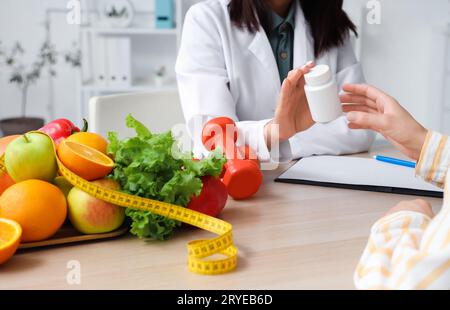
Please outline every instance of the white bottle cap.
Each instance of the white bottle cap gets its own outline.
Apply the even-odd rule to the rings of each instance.
[[[315,67],[309,72],[309,73],[305,75],[305,79],[306,83],[310,86],[318,86],[323,85],[329,82],[332,78],[331,72],[329,66],[327,65],[319,65]]]

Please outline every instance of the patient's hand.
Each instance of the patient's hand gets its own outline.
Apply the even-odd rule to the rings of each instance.
[[[387,216],[398,212],[405,211],[409,211],[421,213],[426,215],[431,218],[433,218],[434,214],[431,205],[427,201],[420,199],[416,199],[418,200],[407,201],[403,201],[398,204],[389,211],[386,215]]]
[[[349,122],[349,127],[353,129],[371,129],[381,134],[395,146],[406,155],[414,160],[418,160],[428,131],[412,117],[395,99],[381,91],[369,85],[345,85],[343,90],[348,93],[340,97],[343,104],[343,110],[348,113],[347,118]]]
[[[270,146],[271,136],[271,130],[273,125],[277,125],[279,128],[279,139],[281,142],[287,140],[299,132],[305,131],[314,125],[304,89],[305,84],[304,75],[308,73],[315,65],[312,61],[301,68],[292,70],[284,81],[282,86],[280,95],[274,118],[265,128],[265,134],[267,145]]]

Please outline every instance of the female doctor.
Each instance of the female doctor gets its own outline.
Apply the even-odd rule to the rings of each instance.
[[[239,144],[245,143],[255,150],[260,160],[286,160],[314,155],[337,155],[367,151],[373,141],[374,134],[370,131],[349,129],[345,116],[327,124],[313,124],[304,90],[304,76],[314,65],[312,58],[316,64],[328,64],[335,75],[340,89],[343,84],[364,82],[362,69],[355,56],[350,41],[350,32],[356,33],[356,28],[342,9],[343,0],[206,0],[191,7],[186,16],[176,70],[181,102],[187,124],[194,141],[194,152],[197,156],[205,151],[201,143],[202,125],[211,118],[225,116],[235,120],[239,129]],[[275,151],[274,142],[279,144]]]

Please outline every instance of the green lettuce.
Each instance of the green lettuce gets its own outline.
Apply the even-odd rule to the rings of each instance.
[[[220,151],[212,153],[210,157],[200,161],[192,161],[192,154],[184,154],[180,157],[181,151],[170,131],[162,134],[153,134],[145,126],[130,115],[125,119],[127,127],[134,129],[136,133],[135,137],[120,140],[117,133],[111,131],[108,135],[109,144],[108,153],[114,156],[116,165],[110,177],[119,183],[123,192],[146,198],[157,200],[186,207],[193,196],[200,194],[202,187],[201,177],[208,175],[219,176],[226,160],[220,153]],[[131,233],[141,238],[151,238],[159,240],[166,240],[171,237],[175,229],[180,226],[179,222],[167,218],[148,211],[142,211],[127,209],[126,214],[131,220]],[[172,155],[175,149],[177,154],[176,158]]]

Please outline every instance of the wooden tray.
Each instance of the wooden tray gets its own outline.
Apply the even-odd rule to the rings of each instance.
[[[60,245],[63,245],[104,239],[112,238],[121,236],[127,233],[129,229],[128,225],[125,225],[116,230],[112,232],[102,234],[84,235],[81,234],[77,231],[69,224],[65,224],[51,239],[43,241],[26,243],[22,243],[19,247],[20,250],[31,249]]]

